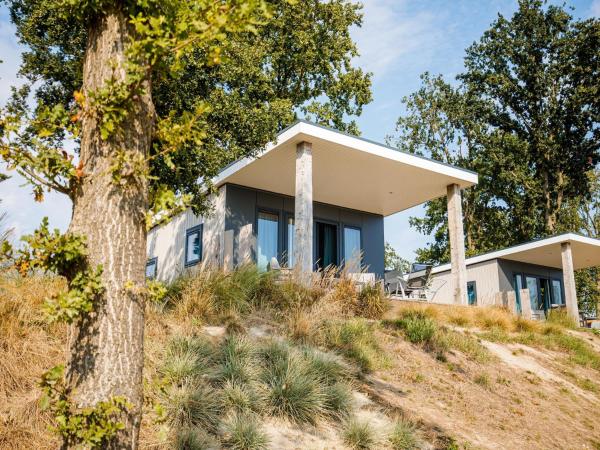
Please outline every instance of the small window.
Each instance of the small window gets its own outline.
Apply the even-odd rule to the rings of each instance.
[[[155,279],[157,274],[157,257],[155,257],[148,260],[146,266],[146,278],[149,279]]]
[[[477,296],[476,283],[475,281],[471,281],[467,283],[467,290],[468,304],[471,305],[476,305],[477,303]]]
[[[189,229],[186,231],[185,246],[185,265],[186,267],[194,265],[201,261],[202,257],[202,224]]]

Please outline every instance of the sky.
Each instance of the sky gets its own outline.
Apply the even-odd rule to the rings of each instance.
[[[373,74],[373,102],[365,107],[363,113],[357,120],[363,137],[380,142],[394,132],[396,120],[404,112],[402,98],[419,89],[419,76],[424,72],[443,75],[449,81],[463,70],[464,50],[481,36],[498,15],[510,16],[516,9],[518,0],[363,0],[363,27],[353,29],[352,33],[361,54],[354,63]],[[47,194],[44,203],[34,203],[30,188],[22,186],[23,180],[15,176],[0,184],[0,210],[8,214],[6,226],[13,227],[15,236],[30,233],[38,226],[44,216],[48,216],[51,226],[66,230],[71,216],[71,205],[67,198],[59,194]],[[0,104],[4,104],[10,93],[10,87],[21,83],[17,75],[23,49],[18,43],[4,3],[0,3],[0,65]],[[409,226],[409,217],[423,215],[423,207],[416,207],[385,219],[385,238],[405,259],[414,260],[414,250],[426,245],[431,237],[420,234]],[[566,4],[574,8],[573,15],[579,18],[600,17],[600,0],[567,0]],[[13,175],[4,166],[0,166],[0,171]]]

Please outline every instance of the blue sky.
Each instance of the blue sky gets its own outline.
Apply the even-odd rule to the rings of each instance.
[[[435,74],[441,73],[449,80],[462,71],[464,50],[484,32],[499,13],[509,17],[517,7],[517,0],[364,0],[363,28],[352,30],[361,55],[355,63],[373,74],[373,102],[367,106],[358,121],[363,137],[381,142],[394,131],[396,119],[403,113],[402,98],[419,88],[419,74],[428,71]],[[21,186],[23,180],[14,177],[0,184],[1,210],[8,212],[8,225],[14,227],[16,235],[30,232],[37,227],[44,216],[49,216],[51,226],[66,229],[71,215],[71,205],[67,199],[57,194],[49,194],[42,204],[35,203],[29,189]],[[20,83],[17,74],[22,49],[17,43],[5,4],[0,9],[0,81],[0,105],[5,102],[10,92],[10,86]],[[385,238],[406,258],[413,260],[415,249],[425,245],[429,238],[419,234],[408,226],[408,217],[422,214],[422,207],[417,207],[385,219]],[[582,18],[600,15],[600,0],[573,0],[565,2],[574,8],[574,16]]]

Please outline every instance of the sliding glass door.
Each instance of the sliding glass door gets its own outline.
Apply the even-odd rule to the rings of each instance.
[[[316,222],[316,234],[315,238],[316,244],[316,252],[315,256],[317,268],[324,269],[330,266],[339,266],[338,255],[338,229],[337,225],[321,222]]]

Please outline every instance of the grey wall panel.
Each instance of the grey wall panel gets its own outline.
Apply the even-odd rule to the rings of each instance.
[[[513,289],[512,282],[513,284],[513,277],[514,273],[523,273],[546,278],[553,278],[563,280],[562,270],[547,267],[501,259],[499,263],[501,275],[501,287],[504,283],[504,286],[509,285],[509,289]]]

